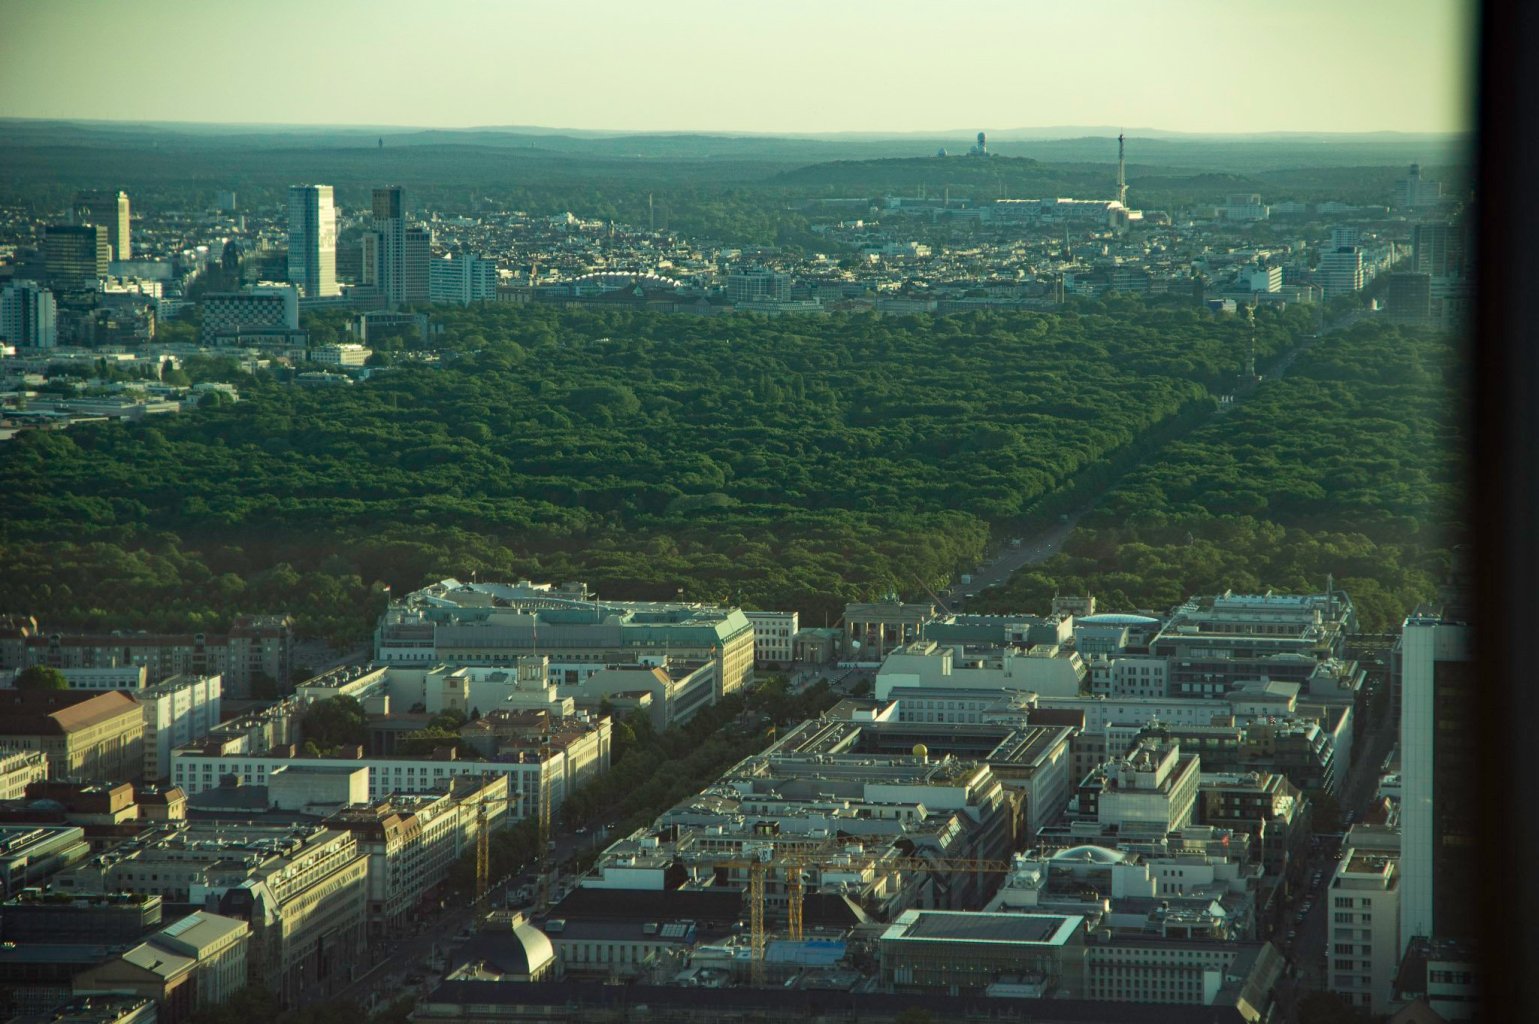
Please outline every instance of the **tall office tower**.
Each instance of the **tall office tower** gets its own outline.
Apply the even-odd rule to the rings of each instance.
[[[1475,716],[1480,713],[1470,627],[1438,612],[1417,611],[1405,620],[1398,646],[1402,694],[1400,753],[1402,765],[1402,898],[1399,943],[1402,952],[1415,937],[1459,939],[1471,938],[1478,909],[1466,888],[1480,869],[1472,794]]]
[[[1413,247],[1413,266],[1417,272],[1440,278],[1462,276],[1464,269],[1466,246],[1465,232],[1462,227],[1449,223],[1422,223],[1414,226],[1412,235]]]
[[[130,201],[126,193],[121,191],[114,192],[94,190],[78,193],[75,204],[75,223],[81,225],[98,225],[106,228],[111,260],[124,261],[131,259],[132,253],[130,225]]]
[[[1321,254],[1319,265],[1319,282],[1322,287],[1324,298],[1328,300],[1362,290],[1365,283],[1362,250],[1351,246],[1344,246],[1339,248],[1329,249]]]
[[[365,283],[373,284],[385,297],[387,304],[394,306],[405,301],[405,252],[406,210],[404,189],[398,185],[373,190],[373,244],[365,243],[364,276]]]
[[[404,265],[404,288],[403,301],[410,303],[422,303],[430,301],[430,266],[433,235],[427,227],[415,226],[405,230]]]
[[[52,293],[35,282],[17,281],[6,286],[0,294],[0,339],[20,347],[39,348],[53,348],[57,343],[56,304]]]
[[[50,225],[45,228],[43,247],[46,277],[51,284],[66,287],[94,287],[98,279],[107,276],[110,258],[109,233],[107,228],[99,225]]]
[[[310,298],[339,295],[335,267],[336,226],[333,187],[328,185],[300,185],[289,188],[288,264],[288,281],[300,286],[303,297]]]
[[[1442,183],[1422,178],[1420,165],[1414,163],[1409,166],[1407,177],[1396,182],[1394,192],[1393,205],[1400,209],[1412,209],[1438,206],[1442,201]]]
[[[409,226],[404,190],[400,185],[374,189],[373,197],[373,228],[363,239],[362,281],[377,288],[390,306],[430,301],[429,266],[432,235],[425,228]]]
[[[1124,135],[1119,133],[1118,140],[1117,192],[1117,200],[1122,206],[1126,207],[1127,190],[1125,174],[1125,152]]]

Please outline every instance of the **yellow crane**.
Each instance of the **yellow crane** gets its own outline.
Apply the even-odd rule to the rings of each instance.
[[[766,850],[757,855],[728,857],[710,861],[713,867],[746,870],[749,925],[751,979],[755,987],[764,984],[767,935],[765,908],[768,877],[771,870],[778,870],[785,881],[787,900],[787,938],[800,942],[805,936],[804,908],[806,891],[805,871],[811,868],[829,868],[837,849],[819,848],[815,850],[788,850],[782,853]],[[901,857],[874,860],[871,867],[880,875],[928,872],[957,872],[977,874],[1008,874],[1013,868],[1012,861],[948,857]]]
[[[487,824],[486,804],[483,800],[477,807],[477,827],[475,853],[475,905],[479,907],[484,901],[490,885],[489,872],[489,830]]]

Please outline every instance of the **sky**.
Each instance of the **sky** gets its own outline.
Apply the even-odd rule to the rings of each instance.
[[[1461,131],[1473,125],[1469,83],[1477,4],[1474,0],[936,0],[652,0],[646,3],[588,0],[0,0],[0,116],[96,120],[455,127],[513,125],[630,131],[817,132],[910,132],[1085,125],[1226,133],[1268,132]]]

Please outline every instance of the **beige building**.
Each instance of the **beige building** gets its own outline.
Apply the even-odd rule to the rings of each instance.
[[[143,717],[136,699],[118,691],[91,695],[71,691],[18,691],[0,696],[0,750],[41,752],[47,756],[51,777],[84,781],[118,781],[139,778],[143,768]]]
[[[246,984],[250,930],[246,921],[198,911],[156,931],[148,939],[118,957],[77,976],[72,987],[75,995],[93,995],[127,991],[156,1001],[161,1020],[179,1020],[190,1011],[223,1003]]]
[[[129,891],[160,894],[168,902],[200,904],[224,917],[239,918],[251,926],[246,983],[272,988],[286,1005],[325,994],[344,984],[366,947],[367,883],[368,861],[351,832],[318,827],[179,822],[166,824],[140,834],[131,845],[116,847],[67,872],[55,876],[54,887],[65,892]]]
[[[146,942],[132,947],[120,955],[75,975],[71,988],[74,995],[130,994],[154,1001],[156,1008],[156,1021],[168,1024],[178,1024],[192,1013],[196,1005],[195,958],[178,954]]]
[[[409,925],[425,898],[444,880],[453,864],[474,845],[480,827],[493,831],[504,828],[509,820],[511,794],[508,776],[454,778],[444,793],[392,797],[367,806],[344,808],[326,820],[327,827],[351,832],[368,860],[368,916],[370,933],[378,937]]]
[[[48,758],[40,749],[0,754],[0,800],[15,800],[25,798],[26,787],[33,782],[46,780],[48,773]]]

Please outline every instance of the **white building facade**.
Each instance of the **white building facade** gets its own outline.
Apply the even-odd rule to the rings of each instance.
[[[431,261],[429,267],[429,297],[432,302],[464,305],[495,300],[498,276],[495,262],[484,257],[456,254]]]
[[[57,346],[57,308],[53,293],[35,282],[17,281],[6,286],[0,294],[0,340],[20,347],[46,349]]]
[[[287,268],[289,281],[297,286],[305,299],[339,295],[336,281],[335,254],[337,234],[333,188],[328,185],[295,185],[289,191]]]
[[[1326,947],[1328,962],[1328,987],[1358,1008],[1378,1017],[1389,1012],[1402,949],[1399,942],[1401,898],[1398,859],[1393,853],[1360,851],[1353,849],[1338,864],[1329,886],[1330,924]]]
[[[745,615],[754,626],[755,661],[759,663],[769,663],[788,664],[794,660],[793,641],[799,627],[799,612],[757,611],[744,611]]]
[[[1449,827],[1449,804],[1456,803],[1460,794],[1440,791],[1438,742],[1455,739],[1440,721],[1447,718],[1452,688],[1469,675],[1473,654],[1470,627],[1443,621],[1440,616],[1411,616],[1403,624],[1401,645],[1402,705],[1400,744],[1402,799],[1400,810],[1402,837],[1401,871],[1403,875],[1398,953],[1404,951],[1415,937],[1442,937],[1447,924],[1438,920],[1437,906],[1450,900],[1437,898],[1438,879],[1448,877],[1444,854],[1458,855],[1457,844],[1468,838]]]
[[[222,688],[222,677],[215,675],[178,675],[134,693],[144,717],[144,779],[149,780],[163,779],[170,773],[171,753],[176,747],[195,742],[207,736],[220,719]]]

